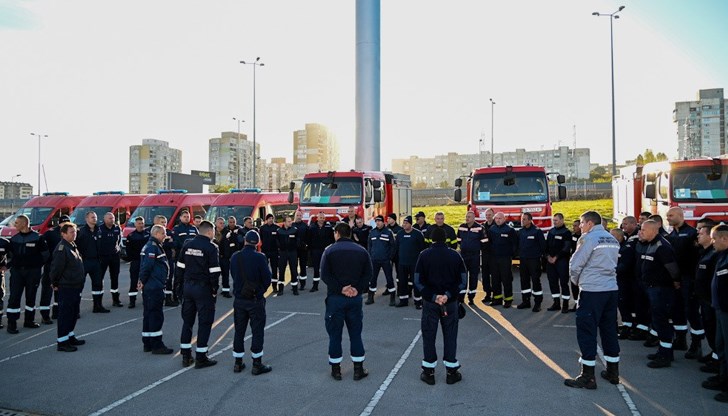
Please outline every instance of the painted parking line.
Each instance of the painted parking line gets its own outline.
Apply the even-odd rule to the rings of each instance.
[[[622,383],[621,376],[620,379],[620,383],[616,385],[616,387],[626,404],[630,411],[633,416],[641,416],[641,415],[629,393],[625,387]],[[601,362],[606,367],[607,364],[604,355],[601,345],[597,345],[597,352]]]

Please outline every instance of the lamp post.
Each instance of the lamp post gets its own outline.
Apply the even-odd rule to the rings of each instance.
[[[257,187],[256,186],[256,121],[256,67],[260,66],[264,66],[264,63],[260,62],[260,57],[258,57],[252,62],[240,61],[241,64],[246,65],[253,65],[253,188]]]
[[[615,97],[614,74],[614,60],[613,23],[614,19],[618,19],[619,17],[618,13],[622,11],[626,6],[620,6],[617,11],[609,14],[597,12],[593,12],[592,15],[600,17],[610,17],[610,45],[611,67],[611,88],[612,110],[612,175],[616,177],[616,142],[615,119]]]
[[[38,193],[37,193],[39,197],[41,194],[41,139],[43,138],[47,138],[48,136],[47,134],[43,134],[31,132],[30,135],[37,136],[38,140]]]
[[[15,179],[21,176],[21,174],[16,174],[11,177],[11,188],[15,183]],[[14,214],[14,199],[16,198],[10,198],[11,202],[10,210],[11,212],[11,216],[13,212]],[[19,200],[20,198],[19,188],[18,190],[17,196]]]
[[[240,175],[240,123],[246,121],[236,117],[232,117],[233,120],[237,121],[237,137],[236,144],[237,174],[237,188],[241,188]]]
[[[491,167],[494,166],[494,109],[495,101],[491,98],[490,97],[491,107]]]

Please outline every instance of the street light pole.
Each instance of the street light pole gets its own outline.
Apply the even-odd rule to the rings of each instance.
[[[491,98],[490,97],[491,107],[491,167],[494,166],[494,109],[495,101]]]
[[[241,188],[240,175],[240,143],[241,145],[240,136],[240,123],[246,121],[235,117],[233,117],[233,120],[237,121],[237,137],[236,144],[237,174],[237,188]]]
[[[16,174],[11,177],[11,186],[12,188],[15,183],[15,179],[21,176],[21,174]],[[14,212],[14,199],[16,198],[10,198],[11,204],[10,208],[11,214],[11,216]],[[18,187],[17,198],[18,199],[20,199],[20,196],[19,189]]]
[[[46,134],[42,134],[31,132],[30,135],[37,136],[38,140],[38,196],[42,195],[41,194],[41,140],[42,138],[46,138],[49,136]]]
[[[617,11],[610,14],[608,14],[597,12],[593,12],[592,15],[610,18],[610,46],[611,68],[611,89],[612,111],[612,175],[616,177],[616,143],[615,100],[614,69],[613,24],[614,19],[621,17],[617,14],[622,11],[626,6],[620,6]]]
[[[257,187],[256,186],[256,145],[256,66],[264,66],[264,63],[259,62],[261,57],[257,57],[253,62],[240,61],[241,64],[248,65],[253,65],[253,188]]]

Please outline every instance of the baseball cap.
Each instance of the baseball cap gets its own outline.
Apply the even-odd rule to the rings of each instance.
[[[260,237],[258,233],[254,230],[249,230],[245,235],[245,243],[248,244],[253,245],[257,245],[260,240]]]
[[[412,224],[412,216],[406,216],[403,220],[403,222],[407,222],[411,224]]]
[[[384,221],[384,217],[382,215],[378,215],[375,217],[375,221]]]
[[[64,215],[60,217],[59,222],[60,223],[70,222],[70,217],[68,215]]]
[[[419,211],[415,216],[415,218],[426,217],[425,213],[423,211]]]

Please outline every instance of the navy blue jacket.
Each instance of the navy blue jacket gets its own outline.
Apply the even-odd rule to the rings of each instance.
[[[167,229],[165,229],[166,235],[165,239],[162,244],[164,250],[169,259],[169,261],[173,260],[175,247],[174,244],[174,231]]]
[[[10,251],[10,244],[8,239],[0,236],[0,268],[7,266],[8,259],[8,255]],[[4,272],[0,271],[0,276],[4,276]]]
[[[689,225],[685,223],[680,227],[673,229],[667,238],[674,250],[682,279],[694,279],[696,267],[698,260],[698,249],[696,244],[697,240],[697,230]]]
[[[369,253],[361,246],[348,238],[340,238],[336,242],[325,249],[321,261],[321,278],[327,286],[327,296],[341,295],[341,289],[347,286],[353,286],[361,295],[367,291],[369,281],[373,272],[372,264]]]
[[[101,225],[97,225],[99,236],[97,244],[98,248],[99,256],[117,256],[120,252],[120,246],[122,233],[120,227],[114,224],[110,229],[103,222]]]
[[[694,289],[695,294],[698,299],[705,302],[711,303],[711,285],[715,270],[716,263],[718,258],[718,254],[712,245],[706,249],[700,248],[700,258],[696,270]]]
[[[430,226],[431,225],[426,222],[421,226],[415,222],[412,227],[420,231],[424,234]]]
[[[310,226],[307,235],[308,240],[307,244],[309,249],[323,250],[324,249],[335,242],[333,225],[326,221],[323,227],[319,226],[318,222],[313,222]]]
[[[398,264],[402,266],[415,266],[418,258],[420,254],[426,247],[423,234],[419,230],[412,228],[410,232],[408,233],[403,229],[398,232],[396,238],[396,248],[398,259]]]
[[[53,251],[57,252],[53,256],[49,272],[49,276],[51,280],[51,284],[56,287],[82,289],[85,281],[85,273],[82,260],[81,255],[75,243],[62,240]]]
[[[478,256],[484,247],[483,247],[488,241],[487,233],[481,224],[474,222],[472,226],[469,226],[466,222],[460,225],[457,232],[457,240],[460,245],[460,251],[463,256]]]
[[[626,281],[627,280],[633,280],[635,277],[636,255],[636,246],[639,242],[638,238],[635,236],[624,241],[620,246],[618,263],[616,272],[618,280]]]
[[[173,228],[173,236],[174,248],[177,253],[178,257],[180,251],[187,240],[195,238],[198,234],[197,228],[191,223],[184,224],[181,222]]]
[[[26,233],[19,232],[10,238],[10,260],[7,268],[19,267],[41,268],[47,261],[50,255],[45,241],[39,233],[33,230]]]
[[[504,257],[513,258],[517,250],[518,238],[516,231],[506,223],[500,226],[494,223],[488,231],[488,233],[491,245],[491,255],[495,257]]]
[[[99,233],[99,227],[97,224],[93,232],[88,225],[84,225],[78,228],[77,236],[75,242],[84,261],[97,260],[99,257],[98,243]]]
[[[546,254],[550,256],[555,256],[560,260],[569,258],[571,254],[572,242],[572,235],[569,229],[565,226],[551,228],[548,233],[546,239]]]
[[[401,231],[403,228],[399,224],[395,223],[395,224],[391,226],[387,224],[386,227],[390,229],[395,237],[396,237],[400,230]]]
[[[274,223],[270,225],[264,224],[260,227],[261,251],[265,253],[274,253],[278,251],[278,245],[277,232],[280,227]]]
[[[175,276],[181,286],[185,281],[190,282],[196,282],[204,284],[209,284],[212,288],[215,294],[219,286],[219,276],[221,272],[221,268],[219,262],[219,251],[217,246],[206,236],[198,235],[186,242],[177,257]]]
[[[141,232],[135,230],[130,233],[127,237],[126,242],[126,254],[129,261],[140,261],[140,254],[145,245],[149,242],[151,236],[149,230],[145,229]]]
[[[376,227],[369,231],[368,250],[372,261],[391,261],[394,257],[396,253],[395,239],[390,229],[385,226],[380,229]]]
[[[257,289],[255,297],[260,300],[264,298],[264,295],[271,283],[271,271],[268,265],[267,259],[264,254],[256,252],[256,247],[251,245],[245,245],[243,249],[233,254],[230,266],[230,272],[233,282],[233,294],[236,299],[243,299],[242,294],[243,287],[246,280],[250,281],[255,284]]]
[[[715,272],[711,285],[712,299],[712,306],[716,309],[724,312],[728,311],[728,250],[723,251],[718,253],[716,261]]]
[[[221,231],[222,237],[219,249],[222,258],[230,259],[234,253],[241,249],[244,244],[245,229],[241,226],[237,225],[232,230],[228,225]]]
[[[42,235],[45,240],[49,251],[49,257],[46,264],[48,266],[50,266],[56,247],[60,243],[62,239],[60,231],[60,226],[56,226],[48,230]]]
[[[147,242],[143,247],[140,253],[140,264],[139,279],[144,286],[143,290],[156,290],[163,291],[169,274],[169,264],[163,247],[153,238],[149,238]]]
[[[669,242],[663,237],[659,235],[649,242],[641,242],[636,245],[636,267],[635,271],[641,281],[649,287],[655,286],[666,287],[672,287],[674,282],[679,282],[681,279],[675,256],[675,252]]]
[[[431,237],[431,233],[435,228],[443,228],[446,233],[446,237],[445,244],[451,248],[456,249],[458,241],[457,240],[457,236],[454,229],[450,226],[448,224],[444,224],[440,227],[436,224],[430,224],[427,229],[423,234],[424,234],[426,244],[429,246],[433,243]]]
[[[278,247],[279,251],[296,251],[299,247],[298,237],[299,235],[299,231],[296,227],[292,226],[289,228],[285,228],[285,226],[279,228],[277,232],[278,242]]]
[[[423,251],[420,255],[415,268],[415,285],[420,291],[425,300],[434,302],[438,295],[447,295],[449,303],[455,302],[460,292],[467,287],[467,272],[462,257],[454,250],[449,248],[443,243],[434,243],[431,247]]]
[[[309,230],[309,226],[303,220],[296,222],[295,220],[292,225],[297,231],[297,241],[298,247],[296,248],[304,249],[307,247],[307,243],[308,239],[307,235]]]
[[[372,227],[366,224],[362,224],[362,228],[356,227],[352,228],[352,239],[357,243],[363,247],[364,249],[368,249],[369,234],[372,229]]]
[[[530,227],[526,228],[527,227],[521,228],[518,232],[518,252],[520,258],[529,259],[533,259],[542,258],[546,251],[546,243],[543,232],[536,226],[532,224]]]

